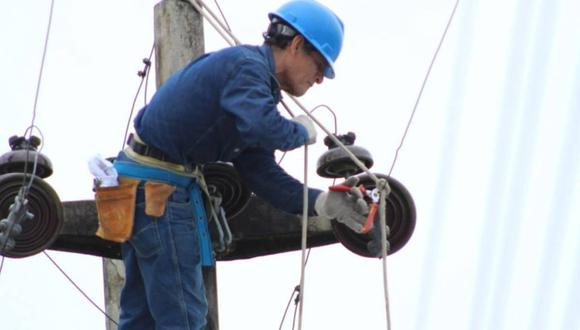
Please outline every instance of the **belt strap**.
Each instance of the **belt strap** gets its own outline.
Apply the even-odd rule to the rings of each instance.
[[[153,158],[162,161],[172,163],[179,163],[168,156],[162,151],[154,147],[144,143],[141,140],[136,134],[131,133],[128,138],[127,143],[130,148],[136,153],[140,155]]]
[[[197,179],[193,177],[180,175],[170,171],[126,161],[115,161],[114,166],[119,175],[131,177],[146,180],[158,181],[181,187],[187,189],[191,196],[191,201],[194,207],[196,224],[198,231],[201,260],[202,266],[211,266],[215,264],[212,247],[211,240],[208,229],[208,223],[204,207],[200,186]]]
[[[131,133],[127,141],[128,147],[123,151],[127,156],[138,163],[169,170],[181,174],[192,172],[195,168],[195,166],[185,166],[177,162],[173,161],[162,152],[155,148],[151,147],[144,143],[136,133]]]

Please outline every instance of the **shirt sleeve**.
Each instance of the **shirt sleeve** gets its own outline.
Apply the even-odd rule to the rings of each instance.
[[[294,178],[285,172],[285,170],[276,163],[273,151],[269,151],[258,148],[252,148],[244,151],[234,162],[234,166],[238,171],[242,179],[249,189],[257,195],[277,208],[292,214],[301,214],[303,207],[303,183]],[[308,215],[315,215],[314,205],[316,199],[321,192],[321,190],[309,188],[308,193]]]
[[[253,147],[259,147],[269,150],[276,150],[288,151],[304,145],[309,138],[306,129],[301,125],[285,118],[279,113],[273,96],[270,73],[263,64],[251,59],[245,59],[232,73],[223,89],[220,100],[220,105],[223,110],[234,117],[235,124],[245,145]]]

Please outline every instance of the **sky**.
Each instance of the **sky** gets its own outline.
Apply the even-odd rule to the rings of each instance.
[[[580,316],[576,311],[580,272],[580,143],[580,28],[577,18],[580,2],[573,0],[460,1],[457,12],[430,76],[392,174],[411,192],[418,212],[415,232],[405,247],[387,258],[390,311],[393,329],[580,329]],[[93,199],[92,180],[86,162],[93,154],[115,155],[122,145],[124,132],[139,81],[137,74],[153,43],[153,8],[157,1],[68,1],[56,1],[35,122],[43,134],[43,153],[53,162],[54,174],[46,180],[64,201]],[[428,67],[455,2],[418,0],[400,1],[323,1],[345,21],[345,45],[336,65],[336,78],[314,87],[301,101],[309,108],[325,103],[337,113],[339,132],[355,131],[358,145],[368,149],[374,158],[373,173],[388,173]],[[358,257],[339,244],[313,249],[306,269],[303,329],[386,329],[381,260]],[[105,317],[81,295],[43,254],[21,259],[6,259],[0,277],[0,323],[2,329],[105,329]],[[0,88],[2,95],[0,130],[0,153],[9,151],[8,137],[22,134],[30,124],[51,1],[12,1],[0,10]],[[252,259],[217,263],[220,329],[278,329],[289,297],[300,278],[300,251]],[[284,1],[218,1],[235,35],[245,43],[258,44],[267,25],[267,15]],[[104,306],[101,258],[48,250],[49,254],[98,305]],[[309,149],[308,185],[323,189],[331,182],[316,176],[316,160],[325,150],[320,129],[319,143]],[[281,165],[291,174],[302,180],[304,152],[297,150],[287,155]],[[228,46],[206,23],[205,38],[207,52]],[[330,113],[320,110],[315,115],[329,128],[333,122]],[[287,317],[283,329],[291,329],[291,316]],[[147,97],[151,97],[155,87],[151,79]],[[138,107],[145,101],[141,94]]]

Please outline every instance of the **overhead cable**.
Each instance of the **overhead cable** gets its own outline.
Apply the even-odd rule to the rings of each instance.
[[[67,279],[84,297],[108,319],[113,323],[118,326],[118,323],[101,308],[76,284],[56,262],[46,251],[43,251],[43,253],[51,262]]]
[[[403,145],[412,122],[423,92],[438,54],[445,39],[448,31],[453,19],[460,0],[456,0],[456,1],[449,18],[443,33],[441,37],[437,47],[434,53],[427,71],[418,94],[413,108],[399,145],[395,153],[388,175],[390,177],[394,168],[399,152]]]

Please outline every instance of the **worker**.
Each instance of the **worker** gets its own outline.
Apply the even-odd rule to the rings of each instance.
[[[189,63],[170,77],[134,119],[134,132],[129,139],[127,148],[120,152],[114,164],[121,178],[132,178],[136,197],[132,230],[121,250],[127,276],[121,295],[119,329],[201,329],[205,327],[208,309],[201,268],[215,262],[207,232],[207,222],[203,200],[203,180],[198,168],[204,164],[219,161],[232,163],[246,186],[257,195],[277,208],[291,213],[302,214],[303,184],[286,173],[275,161],[275,150],[288,151],[316,141],[316,129],[308,117],[303,115],[289,120],[282,116],[277,109],[282,90],[294,96],[303,96],[313,85],[335,77],[334,66],[342,47],[344,29],[342,21],[327,7],[313,0],[293,0],[269,14],[270,23],[261,46],[240,45],[202,55]],[[359,233],[368,210],[358,188],[353,187],[352,193],[327,191],[309,188],[308,208],[310,215],[336,219]],[[356,180],[346,182],[354,187]]]

